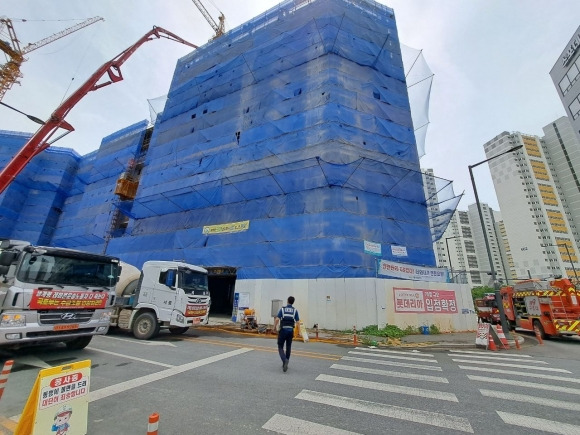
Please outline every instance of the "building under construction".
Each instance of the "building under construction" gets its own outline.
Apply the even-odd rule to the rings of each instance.
[[[211,272],[212,312],[231,314],[236,290],[267,322],[271,301],[293,294],[304,315],[328,329],[390,322],[389,280],[378,279],[377,263],[381,259],[435,267],[432,232],[415,137],[401,52],[393,9],[369,0],[288,0],[178,60],[165,107],[153,126],[143,121],[103,139],[100,149],[82,157],[72,151],[52,147],[35,158],[0,197],[0,236],[114,255],[139,268],[146,260],[182,260],[207,267]],[[30,136],[0,131],[0,165],[4,165]],[[470,297],[458,298],[459,305],[473,308]],[[365,242],[379,247],[379,253],[365,251]],[[467,329],[453,320],[450,329]]]

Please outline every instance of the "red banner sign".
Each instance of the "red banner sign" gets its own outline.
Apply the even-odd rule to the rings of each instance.
[[[394,294],[395,312],[420,313],[449,314],[454,314],[458,313],[455,292],[447,290],[429,290],[400,288],[393,288]]]
[[[30,304],[30,309],[79,309],[88,308],[92,309],[105,308],[109,294],[105,292],[64,291],[44,290],[34,289]]]
[[[207,306],[205,305],[187,305],[186,307],[185,316],[188,317],[205,316],[207,312]]]

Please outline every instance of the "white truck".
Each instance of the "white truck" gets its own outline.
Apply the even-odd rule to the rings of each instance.
[[[171,334],[184,334],[190,327],[208,323],[211,300],[208,285],[208,272],[204,268],[178,261],[148,261],[143,264],[142,271],[131,265],[122,262],[122,273],[117,286],[117,297],[111,318],[111,326],[130,332],[138,339],[147,340],[156,336],[162,328],[168,328]]]
[[[120,260],[114,257],[61,248],[41,246],[33,246],[27,242],[14,240],[1,240],[0,248],[0,347],[19,347],[23,345],[51,342],[64,342],[69,349],[81,349],[87,346],[94,335],[102,335],[108,332],[112,304],[115,299],[115,288],[120,272]]]

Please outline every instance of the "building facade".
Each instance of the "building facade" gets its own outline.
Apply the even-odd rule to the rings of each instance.
[[[565,163],[555,165],[547,142],[541,138],[516,132],[512,133],[503,132],[484,145],[486,156],[490,158],[518,145],[523,145],[521,149],[490,161],[490,170],[501,211],[509,248],[508,264],[514,263],[512,273],[517,279],[538,278],[548,278],[559,275],[566,275],[572,279],[578,266],[577,252],[578,248],[575,224],[565,198],[559,171]],[[558,140],[550,143],[560,146]]]
[[[569,118],[576,138],[580,141],[580,26],[579,26],[553,66],[550,72],[550,75]]]

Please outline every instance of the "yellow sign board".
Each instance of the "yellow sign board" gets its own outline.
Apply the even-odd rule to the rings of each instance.
[[[245,231],[249,229],[249,220],[243,221],[223,224],[208,226],[203,226],[203,234],[209,235],[216,234],[233,233],[238,232]]]
[[[75,363],[43,369],[39,373],[23,411],[14,435],[37,435],[41,434],[68,435],[85,435],[87,431],[88,410],[91,360],[86,360]]]

